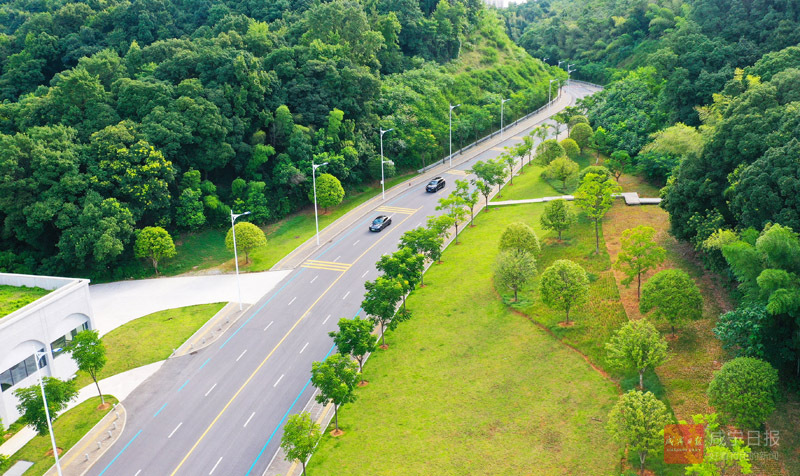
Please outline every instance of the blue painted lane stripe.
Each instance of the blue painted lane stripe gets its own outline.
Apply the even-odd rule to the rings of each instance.
[[[161,412],[167,405],[167,403],[164,403],[160,409],[153,415],[153,418],[157,417]]]
[[[318,258],[317,259],[322,257],[328,252],[334,248],[343,240],[353,232],[371,222],[372,221],[371,217],[359,223],[357,226],[352,227],[351,230],[346,233],[341,237],[333,243],[326,249],[321,253],[314,258]]]
[[[179,393],[188,383],[189,383],[190,379],[187,379],[184,383],[178,390]]]
[[[142,431],[143,430],[139,430],[134,436],[112,460],[103,470],[98,476],[102,476],[109,468],[119,457],[128,447],[139,435]]]
[[[308,268],[301,268],[295,275],[280,288],[261,306],[243,323],[232,333],[220,347],[220,349],[224,348],[227,343],[247,324],[274,298],[287,286]]]
[[[202,369],[211,359],[212,358],[208,358],[199,368],[198,371]]]
[[[267,441],[262,448],[254,461],[251,465],[245,476],[249,476],[266,449],[271,442],[277,432],[281,427],[300,398],[312,381],[309,379],[304,386],[300,393],[299,393],[283,416],[279,423],[273,431]],[[336,346],[334,344],[328,352],[323,360],[328,358]]]

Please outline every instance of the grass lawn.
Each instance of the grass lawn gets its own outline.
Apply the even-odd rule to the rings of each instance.
[[[5,316],[50,293],[52,291],[36,287],[15,286],[5,285],[0,285],[0,317]]]
[[[618,396],[617,386],[591,367],[578,353],[559,342],[524,315],[506,306],[492,285],[493,264],[500,231],[511,222],[521,220],[538,229],[542,204],[502,207],[479,216],[476,227],[465,230],[459,246],[451,246],[444,252],[443,263],[432,266],[425,278],[427,286],[414,292],[407,302],[414,316],[387,336],[390,349],[377,351],[365,366],[365,377],[371,384],[358,390],[358,401],[343,408],[339,421],[346,435],[335,439],[326,434],[310,462],[309,475],[341,475],[437,474],[441,475],[518,474],[557,475],[615,474],[620,468],[620,451],[604,431],[606,416]],[[531,305],[530,311],[547,312],[539,305]],[[554,247],[546,246],[544,254],[549,257]]]
[[[53,430],[58,448],[62,449],[64,454],[73,446],[108,412],[113,410],[113,406],[105,410],[96,410],[100,403],[100,396],[90,399],[63,413],[53,422]],[[21,460],[33,462],[33,466],[26,471],[23,475],[41,475],[54,464],[49,433],[43,436],[36,436],[21,449],[10,458],[6,465],[0,467],[0,471],[6,470],[17,461]],[[104,400],[108,403],[114,404],[118,402],[116,398],[107,395]]]
[[[103,336],[102,341],[106,345],[108,361],[98,377],[98,380],[132,369],[168,358],[172,352],[182,344],[223,307],[226,303],[212,303],[185,307],[161,311],[147,315],[129,322]],[[82,372],[78,372],[77,383],[79,389],[93,383],[91,377]]]
[[[210,229],[178,236],[175,240],[177,254],[176,258],[159,263],[159,273],[164,276],[173,276],[189,272],[217,268],[224,272],[235,270],[235,264],[231,252],[225,247],[224,240],[229,227],[218,229]],[[250,263],[244,264],[244,259],[240,256],[240,272],[256,272],[268,270],[277,262],[314,235],[316,231],[313,206],[309,206],[275,223],[263,227],[267,238],[267,246],[250,254]],[[343,201],[339,206],[319,215],[319,226],[321,230],[348,212],[372,198],[381,192],[380,184],[365,185],[349,190]],[[137,278],[154,277],[154,272],[149,263],[142,261],[139,266],[131,270],[131,276]],[[385,180],[387,189],[413,177],[417,172],[411,172]]]
[[[521,175],[515,175],[513,185],[508,184],[504,188],[494,199],[498,201],[503,200],[515,200],[565,195],[561,190],[562,184],[557,180],[551,180],[545,179],[542,174],[546,167],[531,164],[527,166],[527,158]],[[582,169],[594,163],[594,158],[588,154],[581,154],[576,161]],[[577,187],[577,179],[567,180],[566,193],[570,193]]]

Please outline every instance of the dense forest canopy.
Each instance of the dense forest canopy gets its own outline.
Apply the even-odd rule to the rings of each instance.
[[[740,354],[767,359],[796,380],[800,372],[800,275],[797,270],[800,224],[800,83],[800,0],[551,0],[522,4],[504,12],[508,33],[534,56],[577,65],[573,75],[608,84],[605,90],[582,103],[594,127],[598,129],[594,142],[608,154],[622,150],[632,155],[637,169],[656,184],[664,185],[662,206],[669,212],[672,234],[693,244],[707,266],[730,276],[739,286],[741,308],[721,319],[718,335]]]
[[[225,224],[229,208],[252,211],[248,219],[261,226],[307,205],[312,161],[329,163],[320,171],[334,175],[346,187],[379,177],[378,127],[396,128],[384,151],[400,169],[418,168],[446,153],[449,102],[462,103],[453,127],[454,145],[464,144],[498,126],[500,97],[515,99],[504,108],[511,119],[544,104],[550,75],[564,74],[530,57],[508,39],[496,14],[477,0],[335,0],[275,1],[113,0],[107,1],[15,0],[0,6],[0,270],[123,277],[123,264],[133,259],[132,239],[137,229],[158,224],[173,232]]]

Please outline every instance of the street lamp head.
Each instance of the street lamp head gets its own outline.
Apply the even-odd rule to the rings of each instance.
[[[323,162],[325,163],[317,164],[312,163],[312,167],[315,171],[318,168],[328,164],[327,162]]]
[[[450,110],[452,110],[456,108],[461,106],[461,104],[454,105],[450,104]]]
[[[501,99],[502,103],[504,103],[511,100],[511,98],[507,98],[509,99]]]
[[[393,130],[393,128],[391,128],[384,130],[381,127],[380,131],[381,137],[384,134]]]

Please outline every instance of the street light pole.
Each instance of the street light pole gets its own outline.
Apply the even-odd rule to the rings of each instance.
[[[37,376],[39,380],[42,395],[44,408],[54,454],[56,470],[59,476],[62,476],[62,474],[53,430],[52,426],[45,394],[45,390],[42,377],[41,375],[39,361],[40,355],[46,359],[46,353],[36,352],[34,354],[36,358]]]
[[[504,104],[512,98],[504,99],[501,98],[501,123],[500,136],[501,140],[503,139],[504,125]]]
[[[570,83],[569,78],[570,80],[570,73],[576,70],[571,68],[575,65],[573,64],[568,64],[567,71],[568,75],[567,80],[567,85],[571,84]]]
[[[562,60],[558,62],[558,66],[560,69],[561,64],[567,61],[564,60]]]
[[[383,135],[388,132],[394,130],[391,128],[384,131],[381,127],[380,132],[380,141],[381,163],[381,175],[382,195],[382,199],[385,200],[384,167],[383,142]]]
[[[551,106],[552,96],[552,83],[560,81],[559,79],[551,79],[549,83],[548,105],[548,110]]]
[[[462,104],[455,105],[455,106],[451,104],[449,106],[449,127],[450,131],[449,136],[449,163],[452,168],[452,110],[460,106]]]
[[[231,208],[230,212],[231,216],[232,233],[234,253],[235,257],[235,264],[237,285],[238,293],[239,309],[241,312],[242,308],[241,288],[239,275],[238,256],[236,243],[235,230],[234,222],[238,217],[250,214],[249,210],[240,214],[234,214]]]
[[[316,240],[318,247],[320,243],[319,236],[318,214],[317,209],[317,201],[316,188],[315,181],[316,169],[325,165],[327,165],[327,162],[320,164],[314,164],[312,161],[312,177],[314,193],[314,208],[315,214],[316,236]]]

